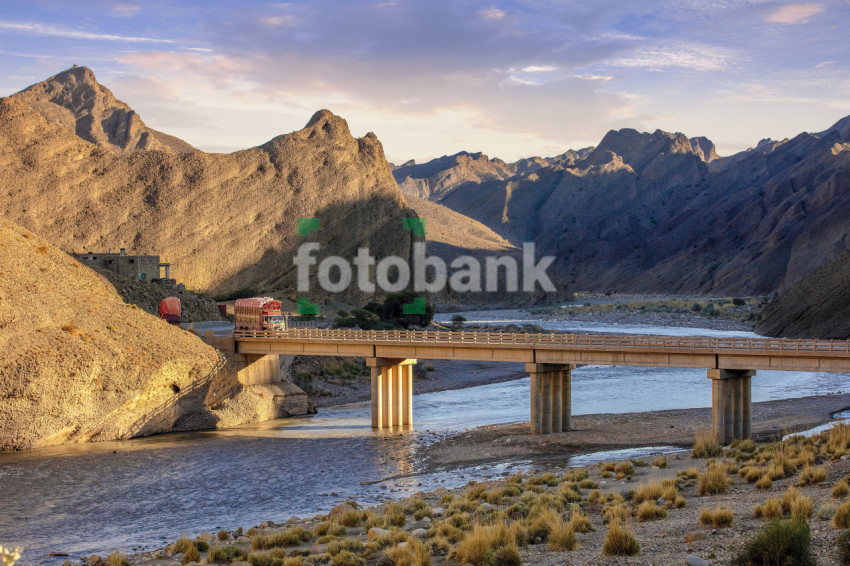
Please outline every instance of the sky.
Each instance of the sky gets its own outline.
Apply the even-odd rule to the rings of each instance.
[[[594,0],[590,1],[498,0],[321,0],[275,3],[231,0],[115,2],[87,0],[0,1],[0,95],[9,95],[75,64],[87,66],[119,98],[135,109],[149,126],[179,137],[203,150],[227,152],[250,147],[303,127],[315,111],[324,107],[347,120],[355,137],[376,132],[390,161],[424,160],[461,151],[478,151],[510,161],[534,155],[549,155],[597,144],[608,130],[628,127],[644,131],[664,130],[711,138],[722,156],[752,147],[762,138],[784,139],[804,131],[819,132],[850,113],[850,0],[791,2],[759,0]]]

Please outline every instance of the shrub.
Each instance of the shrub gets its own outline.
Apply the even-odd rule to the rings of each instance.
[[[217,534],[217,536],[218,540],[223,541],[228,539],[229,537],[229,533],[225,530],[220,530]]]
[[[732,299],[732,304],[736,306],[743,306],[747,303],[746,299],[737,297]]]
[[[850,531],[846,531],[838,537],[837,543],[839,560],[841,565],[850,565]]]
[[[186,550],[182,559],[182,564],[187,564],[191,562],[198,562],[200,559],[200,553],[198,549],[195,544],[191,544]]]
[[[648,500],[655,501],[661,497],[664,489],[661,483],[656,481],[638,486],[634,493],[633,500],[636,505]]]
[[[812,517],[814,511],[812,503],[808,497],[801,496],[793,501],[790,508],[791,518],[795,520],[802,520],[806,521]]]
[[[700,496],[709,495],[716,495],[726,493],[730,485],[730,481],[727,476],[728,468],[725,464],[719,463],[709,464],[706,473],[700,476],[698,482],[698,492]]]
[[[716,439],[712,431],[705,429],[707,430],[696,431],[693,452],[693,457],[702,459],[716,457],[722,455],[722,448]]]
[[[838,507],[833,518],[833,527],[837,529],[845,529],[850,528],[850,502],[846,502]]]
[[[621,462],[615,465],[614,471],[617,480],[625,478],[628,479],[632,479],[635,473],[634,466],[629,462]]]
[[[106,566],[131,566],[124,553],[116,552],[109,555],[106,561]]]
[[[581,509],[580,505],[576,504],[571,505],[569,525],[574,532],[587,533],[592,532],[594,529],[592,524],[589,518]]]
[[[730,509],[718,506],[713,511],[709,509],[702,509],[700,515],[699,520],[700,524],[711,526],[718,528],[730,527],[734,521],[734,515]]]
[[[603,503],[605,499],[604,495],[602,493],[599,489],[594,489],[588,494],[587,501],[588,505],[592,505],[598,503]]]
[[[630,530],[617,520],[610,523],[607,535],[602,550],[603,554],[610,556],[633,556],[639,554],[640,548],[639,544]]]
[[[806,522],[796,521],[774,521],[744,546],[740,553],[731,561],[734,566],[779,565],[792,564],[796,566],[814,566],[816,562],[811,552],[811,539],[809,526]]]
[[[808,465],[806,465],[800,475],[798,483],[799,486],[804,486],[813,485],[825,481],[826,477],[826,470],[822,467],[812,468]]]
[[[500,566],[521,566],[522,564],[518,549],[515,545],[506,545],[498,548],[494,553],[492,559],[492,564],[496,564]]]
[[[667,461],[666,457],[662,456],[657,458],[653,461],[652,465],[662,469],[667,467]]]
[[[841,499],[847,497],[850,493],[850,489],[846,481],[842,480],[837,484],[834,487],[831,493],[832,497],[836,499]]]
[[[451,319],[451,331],[460,331],[463,327],[463,323],[467,321],[467,320],[464,316],[459,314],[454,314]]]
[[[254,535],[251,539],[251,550],[263,550],[278,547],[288,547],[297,546],[304,542],[311,540],[313,534],[299,526],[293,529],[289,529],[268,535]],[[343,527],[343,534],[346,532]]]
[[[761,490],[768,490],[773,486],[773,482],[769,476],[770,475],[763,475],[756,483],[756,487]]]
[[[410,540],[404,547],[396,546],[385,551],[386,557],[390,559],[394,566],[430,566],[431,562],[431,555],[426,546],[421,542],[417,540]],[[336,565],[336,559],[333,564]]]
[[[764,504],[756,506],[754,510],[754,516],[758,518],[773,518],[782,516],[782,507],[778,499],[774,498],[769,498]]]
[[[548,526],[548,549],[552,551],[570,551],[575,550],[577,543],[575,533],[570,524],[564,522],[562,518],[558,515],[553,513],[547,516]]]
[[[335,556],[343,551],[356,552],[362,552],[365,546],[361,540],[357,538],[348,538],[331,542],[327,549],[327,553],[332,556]]]
[[[658,506],[654,500],[647,500],[640,504],[636,512],[636,517],[639,522],[651,521],[660,518],[664,518],[668,515],[664,508]]]
[[[826,505],[821,506],[817,514],[818,519],[823,520],[831,520],[834,516],[836,512],[837,508],[833,505],[829,504],[824,504]]]
[[[366,566],[366,560],[359,556],[348,551],[343,551],[333,557],[333,562],[334,566]]]
[[[457,546],[453,552],[459,563],[469,563],[475,566],[485,565],[489,564],[492,556],[495,549],[492,546],[492,539],[488,527],[477,525],[469,532]]]
[[[223,547],[213,546],[210,551],[208,561],[212,563],[229,563],[235,560],[242,560],[247,559],[248,553],[243,549],[234,545],[227,545]]]

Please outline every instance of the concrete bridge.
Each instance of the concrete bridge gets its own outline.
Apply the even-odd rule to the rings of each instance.
[[[850,341],[825,340],[647,336],[415,331],[371,331],[340,329],[292,329],[284,332],[235,331],[233,337],[213,336],[209,330],[202,335],[205,341],[223,350],[245,365],[245,381],[262,380],[278,370],[278,355],[344,356],[363,357],[371,371],[371,414],[373,428],[412,425],[412,365],[421,359],[523,362],[531,378],[531,433],[536,434],[569,431],[571,427],[571,372],[579,365],[600,365],[705,368],[712,383],[712,425],[715,436],[722,443],[751,437],[751,379],[757,370],[850,372]]]

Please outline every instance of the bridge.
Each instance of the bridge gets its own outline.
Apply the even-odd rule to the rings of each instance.
[[[541,434],[570,431],[571,427],[571,372],[579,365],[601,365],[704,368],[712,382],[712,428],[717,440],[724,443],[751,437],[751,378],[760,370],[835,372],[850,373],[850,341],[792,339],[716,337],[687,337],[624,335],[533,334],[519,333],[416,331],[370,331],[346,329],[291,329],[283,332],[235,331],[231,337],[216,336],[210,331],[198,332],[206,342],[224,351],[243,364],[244,383],[258,383],[274,374],[279,378],[278,355],[340,356],[363,357],[371,371],[371,425],[377,429],[412,425],[412,366],[419,359],[464,360],[524,363],[531,380],[531,434]]]

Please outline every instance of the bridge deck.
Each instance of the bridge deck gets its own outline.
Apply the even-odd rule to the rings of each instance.
[[[234,331],[238,353],[257,354],[324,355],[399,358],[489,360],[534,363],[563,363],[727,369],[850,372],[850,341],[792,339],[719,337],[695,337],[589,334],[544,334],[477,332],[406,331],[373,331],[342,329],[293,329],[283,332]]]

